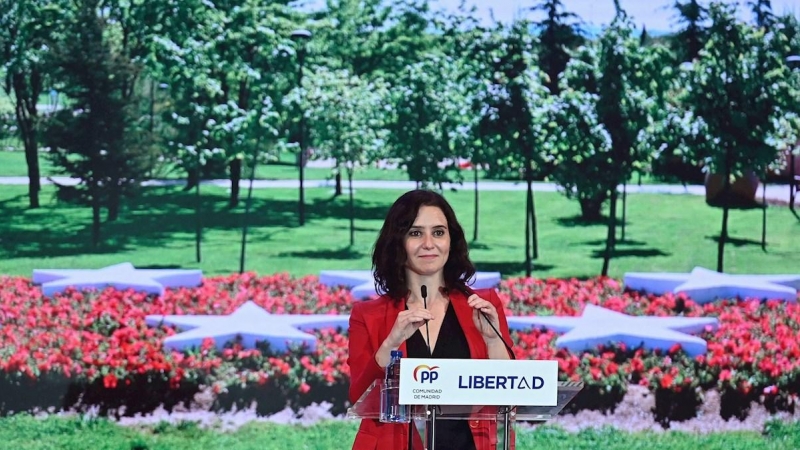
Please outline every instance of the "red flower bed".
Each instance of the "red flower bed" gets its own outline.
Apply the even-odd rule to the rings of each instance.
[[[201,288],[169,290],[160,298],[130,291],[69,291],[48,299],[26,278],[0,277],[0,393],[0,413],[50,406],[68,407],[100,405],[104,412],[124,406],[127,413],[144,412],[162,404],[168,407],[190,400],[202,387],[216,395],[215,407],[247,406],[255,398],[261,413],[270,413],[289,405],[300,406],[325,399],[343,411],[349,374],[346,330],[322,330],[316,351],[297,348],[279,354],[265,346],[246,350],[234,341],[218,352],[211,341],[188,352],[167,351],[162,347],[163,338],[177,333],[172,327],[150,328],[143,321],[150,314],[228,314],[249,299],[272,313],[349,312],[353,300],[347,290],[320,285],[315,276],[294,279],[282,274],[264,277],[248,274],[206,279]],[[691,416],[704,389],[717,388],[723,393],[723,416],[744,416],[751,401],[760,400],[773,409],[792,408],[800,387],[800,306],[771,301],[722,301],[700,307],[682,295],[653,296],[624,291],[617,280],[600,278],[585,281],[514,278],[504,281],[498,289],[508,315],[579,315],[585,304],[593,304],[631,315],[716,316],[721,326],[700,336],[708,341],[708,354],[691,359],[676,346],[663,352],[651,352],[616,344],[577,354],[555,347],[556,333],[539,329],[512,333],[519,359],[558,359],[562,379],[585,381],[586,389],[572,404],[571,409],[592,408],[612,411],[632,382],[647,386],[657,395],[656,419],[665,423]]]

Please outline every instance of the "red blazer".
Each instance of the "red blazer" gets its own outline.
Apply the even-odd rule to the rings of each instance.
[[[384,377],[384,369],[379,366],[375,360],[375,354],[392,329],[398,315],[405,307],[403,302],[395,302],[385,295],[377,299],[355,303],[352,310],[349,322],[349,353],[348,362],[351,374],[349,397],[350,403],[355,403],[373,382]],[[392,424],[382,423],[377,420],[364,419],[361,423],[353,445],[353,450],[406,450],[408,446],[408,426],[404,424]],[[480,331],[475,326],[473,320],[473,310],[467,303],[467,298],[463,293],[455,291],[449,294],[450,300],[467,341],[472,359],[488,359],[488,351]],[[489,421],[476,421],[470,421],[470,426],[477,450],[496,449],[497,439],[496,423]],[[476,290],[478,295],[492,303],[498,312],[500,326],[499,330],[506,343],[512,345],[507,323],[502,304],[494,289]],[[424,449],[418,432],[413,432],[414,449]],[[405,341],[399,348],[407,356]]]

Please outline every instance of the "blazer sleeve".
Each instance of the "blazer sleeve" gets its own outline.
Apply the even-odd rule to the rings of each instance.
[[[490,289],[489,301],[491,302],[496,309],[498,316],[500,329],[499,330],[504,340],[513,352],[514,344],[511,338],[507,320],[504,310],[504,307],[495,289]]]
[[[349,391],[349,400],[353,405],[374,381],[384,376],[384,369],[379,366],[374,358],[378,348],[374,348],[374,342],[370,335],[370,331],[363,311],[365,303],[356,303],[352,309],[349,321],[349,335],[348,362],[351,377]]]

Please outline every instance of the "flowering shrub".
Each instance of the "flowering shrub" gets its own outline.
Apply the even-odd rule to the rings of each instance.
[[[229,314],[249,299],[272,313],[349,313],[353,300],[347,290],[320,285],[316,277],[291,278],[284,274],[261,277],[250,273],[206,279],[199,288],[168,290],[161,298],[131,291],[69,291],[47,298],[26,278],[0,276],[0,413],[43,407],[86,407],[99,405],[105,413],[124,407],[126,413],[145,412],[163,404],[167,409],[189,401],[204,388],[213,395],[214,409],[249,406],[254,399],[261,414],[273,413],[288,404],[297,407],[321,400],[331,401],[339,413],[344,410],[350,373],[347,364],[347,330],[319,330],[316,351],[300,348],[275,353],[265,344],[246,350],[237,342],[230,342],[220,351],[209,338],[200,347],[183,352],[164,349],[163,339],[178,332],[172,327],[148,327],[143,320],[148,315],[175,314]],[[722,417],[744,417],[752,400],[762,401],[770,410],[793,409],[800,386],[800,306],[775,301],[725,300],[701,306],[682,295],[656,296],[624,291],[618,281],[606,278],[579,280],[511,278],[502,282],[498,290],[507,315],[579,315],[587,303],[632,315],[716,316],[720,321],[718,329],[705,331],[701,337],[708,341],[708,353],[692,359],[678,347],[653,352],[613,342],[590,351],[575,353],[555,347],[556,333],[542,329],[512,332],[517,359],[557,359],[562,380],[583,381],[586,387],[570,406],[571,410],[589,408],[612,412],[631,383],[646,386],[656,395],[655,418],[662,423],[692,417],[705,389],[718,389],[722,394]]]

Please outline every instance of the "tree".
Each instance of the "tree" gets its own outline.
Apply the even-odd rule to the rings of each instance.
[[[203,170],[227,166],[233,182],[229,204],[233,208],[238,204],[238,180],[243,156],[250,150],[238,147],[240,126],[247,122],[246,116],[265,95],[269,95],[276,107],[281,105],[280,97],[295,85],[291,56],[294,52],[289,35],[296,27],[297,18],[285,1],[270,2],[267,6],[257,0],[229,0],[214,2],[169,0],[174,13],[155,40],[156,61],[162,68],[162,76],[169,80],[169,89],[173,102],[167,116],[174,130],[169,147],[172,156],[187,172],[189,190],[199,181]]]
[[[597,83],[599,99],[597,107],[598,115],[611,139],[611,159],[614,164],[611,174],[612,183],[609,187],[609,208],[608,231],[601,275],[607,276],[616,241],[616,211],[619,185],[626,182],[630,177],[638,161],[647,159],[647,155],[636,152],[636,143],[640,134],[648,123],[651,98],[642,87],[642,79],[647,80],[639,71],[646,53],[633,36],[634,28],[627,14],[621,9],[618,0],[615,0],[616,12],[615,18],[599,39],[598,71],[601,75]]]
[[[327,0],[325,10],[315,16],[319,45],[313,63],[337,69],[343,69],[368,81],[382,79],[388,83],[407,66],[423,59],[423,54],[437,47],[439,36],[433,31],[436,27],[435,14],[431,13],[427,0],[403,0],[388,2],[381,0]],[[341,171],[336,160],[335,174],[336,186],[335,195],[341,195]]]
[[[611,138],[597,115],[597,104],[600,97],[595,93],[577,89],[566,89],[551,100],[552,104],[545,108],[546,123],[544,127],[546,138],[544,146],[548,159],[554,161],[554,169],[550,176],[567,198],[578,200],[581,210],[581,218],[586,221],[600,221],[601,207],[608,198],[609,188],[616,181],[613,177],[613,161],[610,156],[611,148]],[[580,68],[574,67],[580,63],[571,62],[565,73],[570,76]]]
[[[704,25],[708,16],[708,10],[703,6],[699,0],[687,0],[684,2],[677,0],[672,4],[677,13],[677,22],[683,26],[674,37],[672,41],[672,48],[677,57],[679,62],[687,61],[691,61],[697,58],[706,41],[708,33]]]
[[[758,174],[765,173],[768,166],[776,160],[779,150],[797,137],[797,106],[788,79],[788,69],[785,63],[786,42],[780,34],[765,34],[735,20],[735,8],[715,2],[710,8],[711,24],[709,41],[690,72],[689,88],[686,92],[686,104],[708,132],[707,140],[715,144],[699,148],[694,158],[705,163],[709,171],[722,175],[724,183],[719,205],[723,210],[717,257],[717,271],[723,271],[724,247],[727,240],[729,211],[736,204],[730,190],[732,178],[751,170]],[[790,116],[795,117],[794,121],[785,121]]]
[[[440,185],[445,182],[460,181],[461,174],[456,165],[457,158],[463,155],[453,145],[451,134],[455,131],[457,110],[453,106],[460,86],[456,85],[456,64],[450,57],[438,54],[430,54],[421,61],[407,66],[396,78],[395,84],[390,89],[390,101],[391,109],[388,120],[390,157],[399,162],[406,170],[411,180],[423,185]]]
[[[18,132],[24,148],[27,167],[29,208],[39,208],[40,174],[38,143],[41,123],[37,107],[37,102],[47,83],[49,49],[60,36],[58,29],[60,12],[58,6],[49,1],[33,0],[28,1],[10,0],[0,0],[0,71],[6,75],[3,85],[4,92],[13,98],[15,116]]]
[[[54,164],[67,174],[82,180],[73,192],[74,199],[92,205],[92,242],[95,247],[100,243],[100,207],[108,207],[110,221],[115,218],[121,196],[132,194],[148,170],[147,164],[151,159],[144,152],[144,148],[138,144],[137,130],[133,125],[135,119],[131,97],[135,78],[141,67],[131,61],[126,49],[114,37],[114,23],[107,14],[113,7],[101,11],[99,0],[82,0],[75,3],[75,9],[67,13],[67,31],[71,37],[53,49],[54,76],[64,85],[63,91],[71,99],[70,106],[55,114],[46,131],[46,142],[51,148],[50,156]]]
[[[755,23],[757,27],[765,29],[766,31],[770,31],[775,21],[775,17],[772,11],[771,0],[748,0],[746,4],[750,7],[755,19]]]
[[[347,174],[349,194],[350,232],[350,246],[354,245],[355,223],[353,176],[355,170],[382,159],[386,133],[384,126],[383,101],[388,94],[385,84],[379,80],[368,82],[343,70],[333,71],[318,67],[308,79],[304,95],[296,90],[286,100],[301,103],[315,138],[315,147],[323,157],[331,157],[343,164]]]
[[[541,11],[545,14],[545,18],[533,24],[539,29],[538,62],[540,68],[547,76],[545,83],[551,94],[558,95],[559,91],[559,78],[570,58],[568,49],[573,49],[583,44],[584,40],[580,30],[580,19],[576,14],[564,11],[564,6],[562,0],[542,0],[530,10]]]
[[[499,26],[493,47],[486,52],[490,62],[488,66],[492,79],[487,81],[480,99],[482,114],[480,126],[480,137],[493,143],[498,156],[496,167],[502,169],[515,168],[523,175],[527,186],[526,196],[525,255],[526,274],[530,276],[533,268],[532,259],[538,258],[538,249],[535,207],[532,183],[541,166],[541,150],[537,148],[541,136],[536,129],[542,121],[534,115],[543,103],[547,93],[542,85],[540,73],[532,63],[533,57],[530,52],[533,42],[528,30],[529,24],[523,21],[513,23],[508,31]]]

